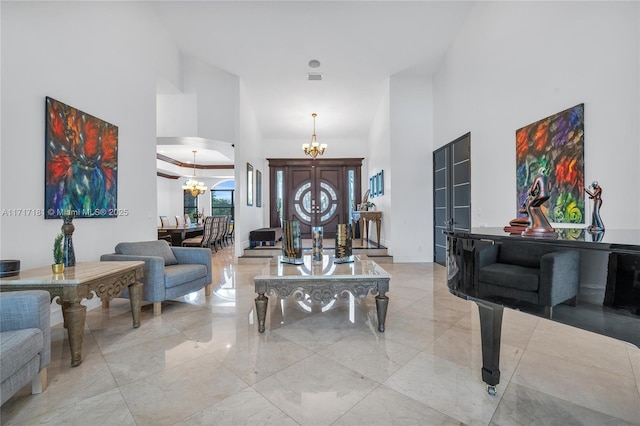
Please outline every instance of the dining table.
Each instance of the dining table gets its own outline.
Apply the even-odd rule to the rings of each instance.
[[[203,234],[204,229],[204,225],[197,224],[190,224],[192,225],[178,226],[172,226],[158,227],[158,239],[162,239],[169,235],[171,241],[172,246],[181,246],[183,240]]]

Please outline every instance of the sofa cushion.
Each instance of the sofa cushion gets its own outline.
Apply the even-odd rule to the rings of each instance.
[[[4,381],[13,375],[19,370],[31,359],[43,351],[44,345],[44,337],[42,331],[36,328],[25,329],[0,332],[0,381]]]
[[[500,263],[494,263],[479,269],[479,281],[485,283],[490,283],[497,286],[515,288],[520,290],[533,292],[538,291],[539,283],[539,269],[535,268],[531,268],[515,265],[511,265]]]
[[[165,267],[164,274],[165,288],[170,288],[190,282],[198,279],[207,277],[207,269],[205,265],[199,264],[178,264]]]
[[[115,248],[116,254],[147,256],[153,256],[162,257],[164,260],[165,266],[178,264],[178,261],[168,243],[163,240],[153,240],[155,241],[131,242],[127,242],[119,243]]]
[[[540,264],[540,257],[549,251],[541,245],[522,243],[524,244],[513,244],[505,243],[501,245],[498,256],[498,262],[506,264],[510,264],[522,266],[530,268],[539,268]]]

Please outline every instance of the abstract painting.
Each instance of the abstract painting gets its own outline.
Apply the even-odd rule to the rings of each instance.
[[[45,218],[50,219],[71,213],[78,218],[108,218],[118,216],[117,202],[118,138],[118,127],[54,99],[46,97],[45,140]]]
[[[516,168],[517,190],[517,210],[525,203],[531,183],[542,168],[547,176],[550,188],[550,198],[542,207],[550,222],[559,223],[584,223],[584,104],[580,104],[516,130]]]

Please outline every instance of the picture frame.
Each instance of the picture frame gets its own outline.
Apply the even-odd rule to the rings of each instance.
[[[247,206],[253,206],[253,177],[254,171],[253,166],[249,163],[247,161],[247,181],[246,185],[247,193]]]
[[[256,206],[261,208],[262,204],[262,174],[260,170],[256,170]]]
[[[377,182],[378,195],[380,196],[384,195],[384,171],[382,170],[377,174],[378,184]]]
[[[371,198],[375,198],[377,194],[375,176],[371,176],[369,179],[370,185],[370,194]]]
[[[126,209],[117,209],[118,163],[118,127],[94,116],[47,96],[45,100],[45,185],[44,197],[45,219],[57,219],[64,215],[72,215],[76,218],[113,218],[127,213]]]

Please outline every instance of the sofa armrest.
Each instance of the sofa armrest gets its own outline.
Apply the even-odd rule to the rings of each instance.
[[[554,306],[576,296],[578,293],[580,281],[580,252],[575,250],[564,250],[544,254],[540,259],[540,276],[539,303],[546,306]]]
[[[165,292],[164,279],[164,258],[157,256],[129,255],[120,254],[105,254],[100,257],[100,261],[144,261],[144,276],[141,281],[143,284],[143,294],[148,296],[152,294],[160,296],[161,294],[163,296]],[[152,302],[154,302],[165,299],[153,300],[143,299]]]
[[[18,330],[32,328],[36,328],[42,330],[44,346],[41,356],[40,370],[49,364],[51,359],[51,329],[50,325],[51,307],[50,309],[51,297],[47,291],[39,290],[31,290],[29,291],[21,291],[0,293],[0,331]]]
[[[498,255],[499,249],[499,245],[493,244],[480,248],[478,252],[478,267],[481,268],[497,262]]]
[[[203,264],[207,269],[207,276],[208,284],[212,284],[212,254],[210,249],[206,248],[184,247],[171,247],[177,259],[179,264]]]

